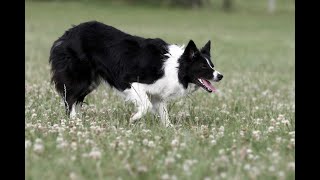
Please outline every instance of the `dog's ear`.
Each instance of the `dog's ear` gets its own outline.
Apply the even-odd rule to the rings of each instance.
[[[196,46],[194,42],[192,41],[194,40],[190,40],[188,44],[185,49],[183,54],[185,58],[186,57],[188,60],[192,60],[194,56],[198,53],[199,53],[199,51]]]
[[[205,54],[210,55],[211,43],[210,39],[205,45],[202,49],[201,47],[201,53]]]

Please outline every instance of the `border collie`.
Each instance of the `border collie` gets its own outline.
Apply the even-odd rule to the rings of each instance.
[[[199,50],[191,39],[186,47],[169,44],[158,38],[153,39],[134,36],[121,31],[115,28],[96,21],[90,21],[72,27],[53,43],[50,53],[49,61],[51,65],[52,81],[55,85],[56,90],[63,98],[67,115],[71,118],[76,118],[76,112],[82,104],[86,96],[98,86],[101,81],[108,84],[112,88],[124,96],[125,100],[133,102],[137,108],[137,112],[130,117],[130,123],[133,123],[150,111],[159,115],[162,124],[166,126],[172,126],[169,120],[168,112],[166,106],[167,101],[187,94],[195,91],[200,87],[210,93],[216,90],[209,81],[216,82],[222,79],[223,75],[216,71],[210,57],[210,40]]]

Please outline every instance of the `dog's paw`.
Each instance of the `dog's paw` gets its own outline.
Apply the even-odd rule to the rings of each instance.
[[[168,128],[173,128],[174,126],[171,122],[167,122],[166,124],[165,122],[165,127]]]
[[[75,120],[77,117],[76,113],[71,113],[70,115],[70,119]]]

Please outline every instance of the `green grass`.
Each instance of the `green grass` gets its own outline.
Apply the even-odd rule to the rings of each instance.
[[[295,114],[294,41],[294,6],[271,16],[264,12],[252,12],[242,11],[226,14],[217,11],[203,10],[163,9],[102,4],[66,3],[46,3],[26,2],[26,20],[25,59],[26,81],[25,101],[26,179],[191,179],[294,179],[295,149],[294,141],[295,121]],[[210,39],[212,43],[212,54],[216,68],[224,74],[224,79],[216,85],[219,91],[215,94],[209,94],[202,90],[197,91],[194,95],[170,103],[169,115],[176,128],[168,129],[160,126],[159,119],[149,114],[133,127],[128,125],[128,120],[134,109],[133,104],[127,104],[120,98],[101,86],[86,98],[89,105],[84,105],[82,119],[70,120],[65,116],[62,102],[50,82],[50,68],[48,62],[49,51],[52,44],[72,24],[78,24],[88,20],[97,20],[116,27],[128,33],[146,37],[159,37],[170,43],[186,44],[192,38],[200,48]]]

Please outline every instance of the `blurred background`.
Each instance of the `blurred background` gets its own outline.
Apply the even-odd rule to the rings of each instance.
[[[49,49],[53,41],[63,34],[66,29],[85,21],[96,20],[115,27],[130,34],[152,38],[157,37],[161,38],[169,43],[186,44],[190,39],[194,40],[198,47],[203,46],[208,40],[212,40],[213,52],[217,66],[227,67],[225,71],[241,69],[241,71],[259,71],[262,65],[265,72],[278,71],[282,64],[286,64],[285,68],[293,75],[293,62],[294,34],[294,17],[295,5],[294,0],[81,0],[77,1],[65,0],[26,0],[26,79],[34,82],[43,80],[43,78],[49,79],[47,58],[49,54]],[[37,71],[31,70],[39,66],[47,68],[42,68]]]

